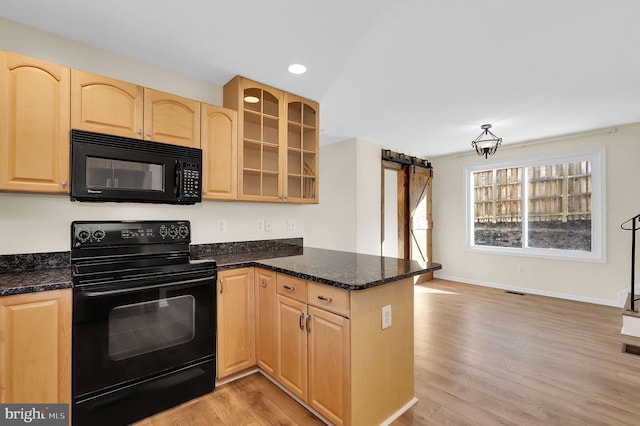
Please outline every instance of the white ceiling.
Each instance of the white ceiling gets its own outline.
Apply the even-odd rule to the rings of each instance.
[[[117,0],[99,1],[77,0],[0,0],[0,16],[221,85],[238,74],[321,102],[321,144],[357,136],[409,154],[428,157],[472,149],[469,142],[480,133],[480,124],[493,123],[493,130],[506,144],[640,121],[640,0],[297,0]],[[290,75],[285,68],[292,62],[307,64],[308,72],[301,76]]]

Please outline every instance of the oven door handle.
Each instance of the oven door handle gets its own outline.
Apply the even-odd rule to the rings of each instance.
[[[81,296],[89,298],[122,294],[130,293],[145,290],[161,288],[169,288],[173,289],[180,288],[186,288],[191,287],[198,283],[206,281],[216,281],[211,277],[204,277],[195,279],[179,281],[175,282],[159,284],[136,287],[131,287],[120,289],[97,291],[80,291]]]

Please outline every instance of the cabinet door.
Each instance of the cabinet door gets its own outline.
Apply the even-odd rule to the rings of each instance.
[[[302,203],[318,203],[318,161],[319,157],[318,148],[319,104],[290,94],[285,94],[286,108],[286,151],[284,168],[286,176],[283,180],[283,194],[285,202]]]
[[[237,199],[237,112],[229,109],[202,103],[201,108],[201,146],[203,153],[203,199],[220,200],[230,200]]]
[[[0,51],[0,190],[36,192],[68,193],[69,165],[69,119],[70,97],[69,90],[70,72],[68,68],[15,54]]]
[[[243,200],[282,202],[282,152],[281,145],[284,140],[284,113],[283,92],[278,90],[237,76],[224,87],[224,106],[238,111],[239,177],[239,198]]]
[[[309,387],[308,404],[336,425],[342,425],[349,417],[350,397],[350,322],[347,318],[310,306],[309,311],[309,332],[308,336],[309,364]]]
[[[302,400],[307,401],[307,333],[305,321],[307,308],[306,304],[277,294],[277,355],[276,378],[279,382]]]
[[[70,365],[71,353],[71,290],[59,290],[30,294],[0,297],[0,403],[70,403],[71,399]]]
[[[143,106],[144,88],[140,86],[95,74],[73,69],[71,73],[71,128],[133,138],[143,139]]]
[[[242,268],[218,272],[217,291],[217,335],[218,343],[217,348],[218,378],[222,378],[256,365],[255,348],[255,318],[254,295],[254,268]]]
[[[200,148],[200,102],[190,99],[152,89],[144,88],[144,138],[147,140],[190,147]]]
[[[275,377],[277,354],[276,348],[277,340],[277,336],[276,329],[277,325],[276,310],[276,273],[272,271],[258,268],[256,268],[256,332],[256,347],[257,365],[271,376]]]

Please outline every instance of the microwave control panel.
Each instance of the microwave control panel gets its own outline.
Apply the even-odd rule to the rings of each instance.
[[[187,198],[200,198],[201,184],[201,174],[199,164],[195,163],[185,162],[182,166],[182,179],[181,196]]]

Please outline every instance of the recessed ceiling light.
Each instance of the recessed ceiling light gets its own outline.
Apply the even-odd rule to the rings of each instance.
[[[307,67],[301,64],[292,64],[288,66],[288,71],[293,74],[302,74],[306,72],[307,71]]]
[[[250,103],[258,103],[260,99],[254,96],[245,96],[244,99],[245,102]]]

